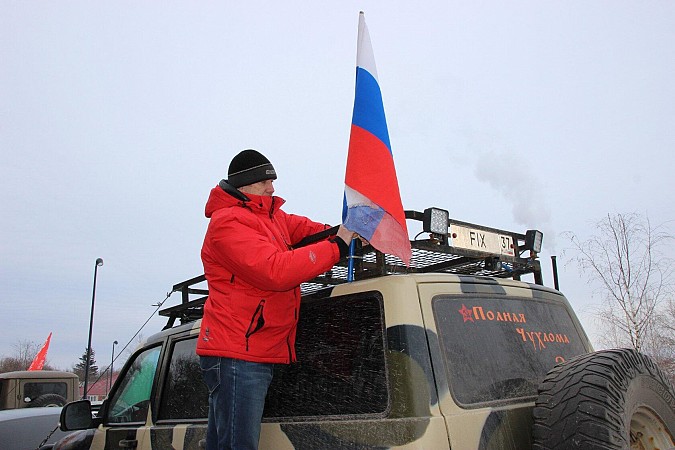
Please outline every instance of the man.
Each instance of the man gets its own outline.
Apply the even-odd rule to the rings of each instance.
[[[341,225],[336,237],[296,249],[291,247],[308,235],[323,231],[327,226],[304,217],[285,213],[280,209],[285,200],[274,195],[273,181],[278,177],[272,165],[261,153],[249,149],[241,152],[233,158],[228,170],[228,178],[212,189],[206,205],[206,215],[210,219],[201,254],[210,293],[205,305],[197,347],[204,380],[209,390],[209,409],[206,450],[239,449],[257,449],[266,393],[272,378],[274,364],[295,362],[295,339],[300,303],[300,284],[328,270],[342,257],[348,254],[348,244],[355,235]]]

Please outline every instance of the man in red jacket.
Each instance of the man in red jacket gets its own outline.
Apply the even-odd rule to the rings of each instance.
[[[210,293],[205,305],[197,347],[204,380],[210,390],[206,450],[239,449],[257,449],[265,398],[275,363],[289,363],[295,361],[295,339],[300,303],[300,284],[328,270],[348,253],[348,244],[355,235],[341,225],[335,238],[294,249],[293,245],[307,236],[324,230],[328,226],[280,210],[285,200],[274,195],[273,181],[278,177],[272,165],[261,153],[249,149],[241,152],[233,158],[228,171],[228,178],[212,189],[206,205],[206,216],[210,218],[201,254]]]

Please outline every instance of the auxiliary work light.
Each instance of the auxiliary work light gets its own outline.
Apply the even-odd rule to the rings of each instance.
[[[423,231],[429,233],[443,241],[444,244],[447,244],[449,216],[449,211],[437,208],[428,208],[424,210],[423,217]]]
[[[525,237],[525,249],[533,251],[535,253],[540,253],[542,245],[543,237],[543,232],[536,230],[527,230]]]

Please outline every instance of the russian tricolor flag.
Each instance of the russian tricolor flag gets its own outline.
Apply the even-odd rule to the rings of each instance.
[[[345,200],[346,214],[343,214],[343,222],[346,228],[357,233],[370,242],[375,248],[384,253],[395,255],[408,265],[411,257],[411,248],[391,148],[383,105],[371,43],[363,12],[359,16],[357,54],[356,89],[345,179]]]

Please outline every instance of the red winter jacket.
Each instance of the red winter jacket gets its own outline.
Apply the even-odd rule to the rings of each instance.
[[[212,189],[206,205],[206,216],[211,218],[205,237],[201,254],[210,295],[205,303],[197,349],[198,355],[227,357],[257,362],[288,363],[295,360],[295,339],[300,303],[300,284],[330,269],[339,259],[339,246],[332,241],[323,241],[296,249],[290,248],[304,237],[324,230],[326,226],[300,216],[285,213],[280,208],[285,201],[279,197],[246,194],[251,201],[238,200],[218,186]]]

